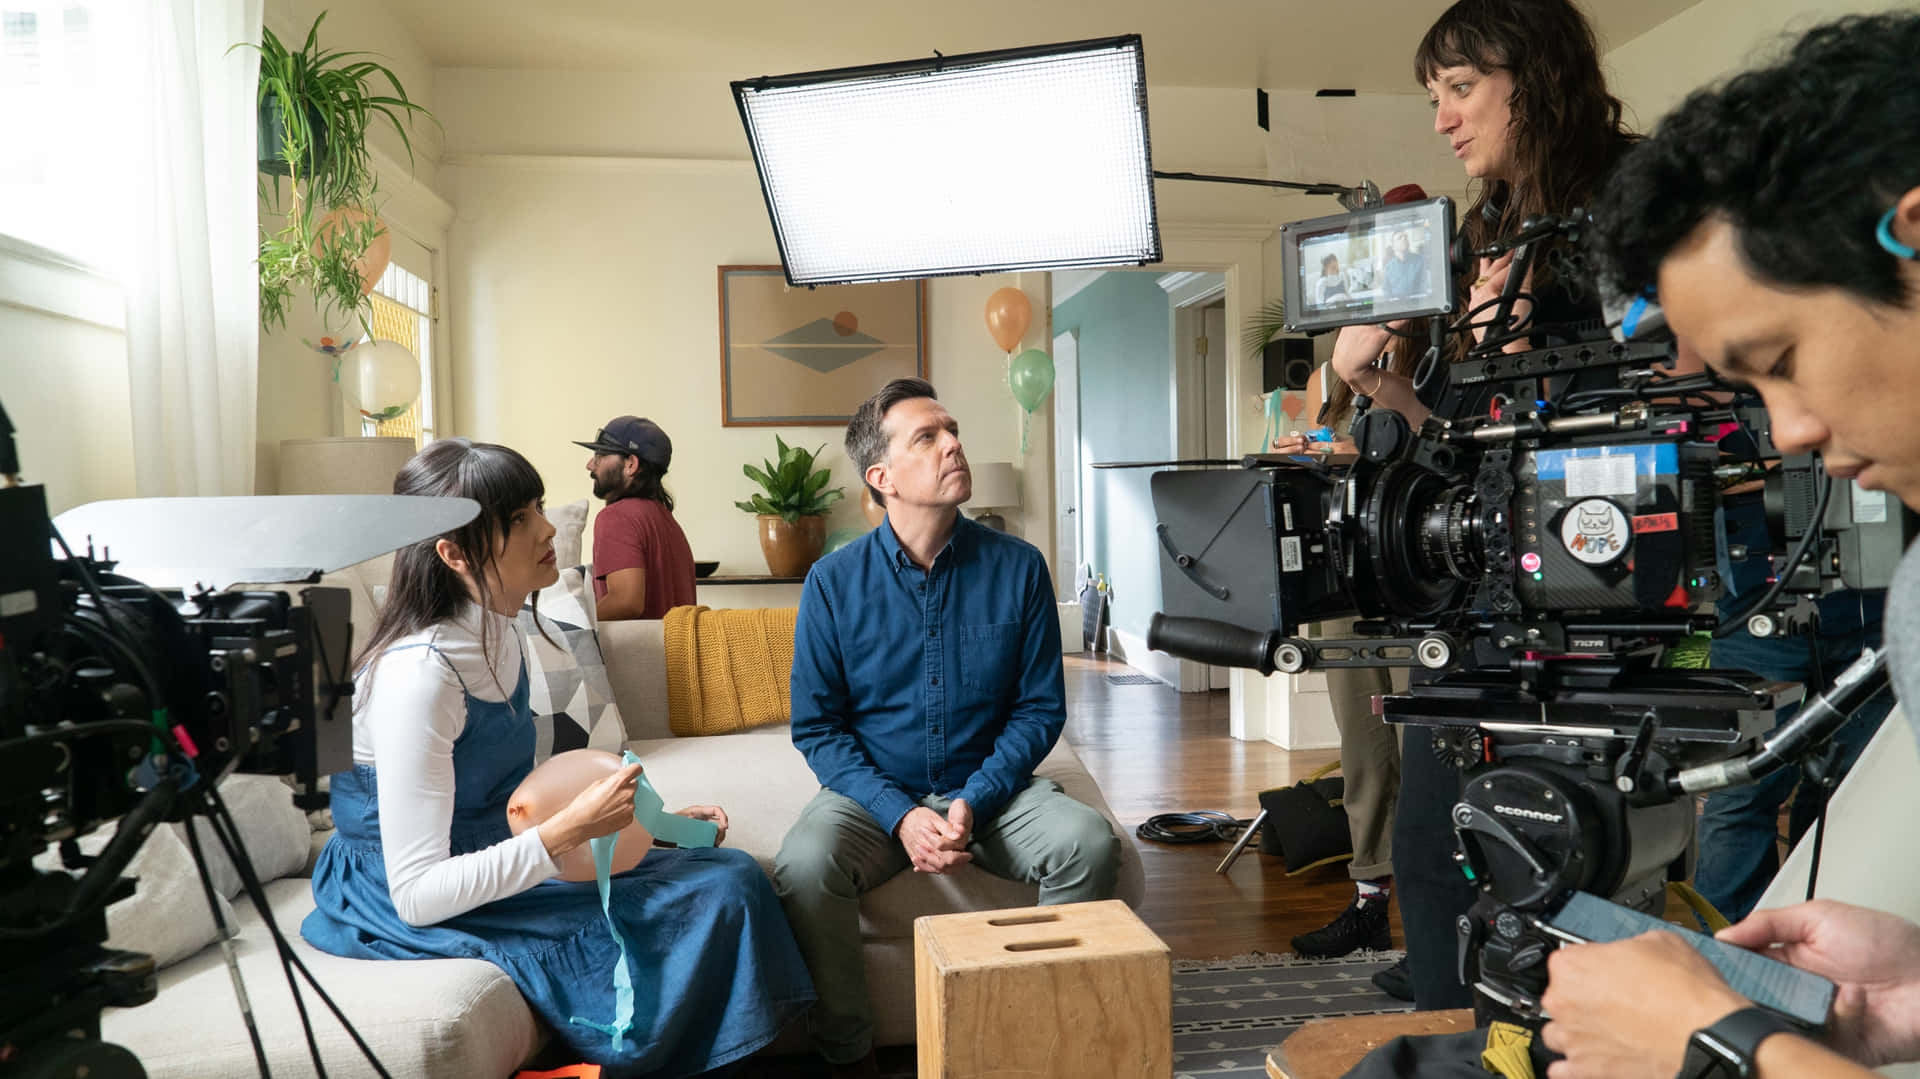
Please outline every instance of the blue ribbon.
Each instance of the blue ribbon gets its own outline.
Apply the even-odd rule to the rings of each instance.
[[[634,802],[636,819],[657,839],[671,843],[680,848],[712,847],[716,844],[718,829],[714,822],[694,819],[665,811],[664,801],[642,772],[639,777]],[[629,765],[639,763],[639,758],[629,750],[624,754],[624,762]]]
[[[569,1017],[571,1023],[588,1027],[609,1035],[614,1049],[618,1050],[632,1024],[635,1007],[635,998],[627,944],[610,910],[610,881],[612,858],[620,834],[616,833],[592,838],[589,842],[595,861],[596,879],[602,906],[611,934],[621,952],[613,979],[615,994],[615,1015],[611,1024],[601,1024],[580,1016]]]

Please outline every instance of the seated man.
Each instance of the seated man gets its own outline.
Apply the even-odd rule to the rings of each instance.
[[[796,624],[791,688],[792,736],[823,786],[790,830],[775,861],[775,882],[820,995],[808,1023],[821,1053],[840,1075],[875,1075],[871,1044],[873,1017],[861,952],[858,897],[906,869],[943,875],[971,861],[999,876],[1036,883],[1041,905],[1098,900],[1114,895],[1121,844],[1104,816],[1033,773],[1060,736],[1065,721],[1061,645],[1051,580],[1040,552],[1024,541],[966,520],[957,510],[971,495],[971,476],[955,422],[924,379],[897,379],[863,404],[847,427],[846,451],[887,518],[869,534],[817,562],[807,578]]]
[[[673,516],[674,500],[662,484],[672,457],[672,442],[663,430],[648,419],[623,415],[607,422],[592,440],[575,443],[594,452],[587,463],[595,495],[607,504],[595,517],[592,575],[598,621],[663,618],[672,607],[696,603],[695,564],[686,536]]]

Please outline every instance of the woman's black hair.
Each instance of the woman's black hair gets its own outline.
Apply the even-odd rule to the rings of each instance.
[[[1510,132],[1515,178],[1482,182],[1470,209],[1458,215],[1459,228],[1473,249],[1515,232],[1526,218],[1543,213],[1562,214],[1590,206],[1604,177],[1635,137],[1623,127],[1623,104],[1607,90],[1595,35],[1583,12],[1569,0],[1460,0],[1445,11],[1420,41],[1414,60],[1415,80],[1424,87],[1442,69],[1464,65],[1486,73],[1501,68],[1512,76]],[[1458,273],[1463,287],[1478,274],[1471,260]],[[1544,261],[1536,261],[1535,285],[1543,284]]]
[[[536,469],[519,453],[507,447],[456,437],[434,441],[411,458],[395,477],[393,494],[471,498],[480,505],[479,514],[462,526],[396,550],[388,593],[355,666],[363,666],[401,638],[454,617],[470,602],[489,609],[493,600],[489,579],[498,551],[514,526],[515,514],[544,496],[544,484]],[[442,560],[435,547],[442,538],[457,548],[470,567],[471,583]],[[491,655],[483,633],[481,647],[491,666]]]
[[[1660,264],[1707,219],[1724,218],[1734,229],[1737,249],[1755,278],[1790,288],[1833,287],[1871,303],[1911,306],[1916,299],[1901,273],[1901,261],[1878,247],[1873,235],[1879,218],[1920,181],[1920,13],[1846,17],[1811,29],[1771,66],[1737,75],[1719,87],[1696,91],[1663,120],[1653,135],[1627,155],[1595,207],[1593,242],[1604,272],[1621,291],[1631,294],[1656,285]]]

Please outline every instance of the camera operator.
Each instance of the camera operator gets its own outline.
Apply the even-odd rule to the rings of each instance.
[[[1476,199],[1461,217],[1460,232],[1473,250],[1517,231],[1521,221],[1541,213],[1563,213],[1589,204],[1602,178],[1633,139],[1621,124],[1622,105],[1606,89],[1594,36],[1582,12],[1568,0],[1459,0],[1428,30],[1413,58],[1417,81],[1428,89],[1435,109],[1435,130],[1448,141],[1470,179],[1481,181]],[[1453,839],[1449,810],[1459,792],[1459,775],[1429,752],[1407,747],[1392,841],[1414,1000],[1421,1009],[1471,1006],[1472,992],[1457,977],[1455,919],[1471,905],[1474,893],[1450,859]],[[1451,418],[1485,413],[1487,396],[1444,386],[1438,377],[1417,391],[1409,375],[1375,364],[1394,338],[1388,326],[1344,328],[1330,364],[1355,394],[1371,397],[1373,406],[1398,411],[1416,426],[1435,412]],[[1539,261],[1513,317],[1552,324],[1598,317],[1598,300],[1556,281],[1548,264]],[[1493,302],[1505,287],[1514,256],[1478,260],[1457,282],[1469,312]],[[1450,341],[1447,360],[1461,359],[1471,344],[1463,332]],[[1475,342],[1493,328],[1482,314],[1470,329]],[[1524,337],[1509,347],[1529,347]]]
[[[1633,292],[1654,286],[1682,347],[1722,374],[1755,387],[1769,408],[1775,444],[1785,453],[1819,450],[1831,475],[1920,504],[1920,282],[1920,84],[1920,14],[1847,18],[1809,31],[1782,62],[1690,97],[1625,161],[1595,211],[1600,249],[1615,283]],[[1720,936],[1830,978],[1839,986],[1827,1042],[1763,1030],[1738,1046],[1753,1076],[1868,1075],[1867,1067],[1920,1058],[1920,928],[1891,914],[1819,901],[1751,916]],[[1654,933],[1621,943],[1564,947],[1551,956],[1544,1042],[1567,1058],[1551,1066],[1550,1077],[1673,1076],[1689,1058],[1690,1035],[1747,1006],[1695,952],[1670,934]],[[1920,553],[1909,551],[1889,593],[1887,634],[1893,682],[1911,712],[1920,691]]]

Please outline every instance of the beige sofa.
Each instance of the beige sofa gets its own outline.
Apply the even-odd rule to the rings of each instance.
[[[294,949],[395,1077],[486,1077],[511,1075],[548,1037],[504,973],[480,960],[373,962],[341,959],[318,952],[298,937],[298,925],[313,906],[307,881],[297,875],[266,884],[273,915]],[[669,805],[712,802],[726,807],[732,824],[727,843],[754,855],[768,872],[786,829],[819,786],[782,726],[704,738],[676,738],[667,727],[662,626],[657,621],[602,624],[599,639],[631,745]],[[160,973],[161,995],[148,1005],[105,1013],[102,1036],[135,1051],[153,1077],[238,1077],[258,1074],[218,946],[210,946]],[[862,900],[863,949],[877,1012],[877,1041],[904,1045],[914,1038],[912,923],[920,915],[1032,905],[1037,889],[966,867],[943,878],[904,872]],[[308,1074],[311,1070],[299,1022],[264,925],[248,901],[236,899],[239,963],[274,1073]],[[332,1074],[370,1074],[342,1028],[307,994],[324,1060]],[[1070,747],[1062,742],[1040,767],[1069,793],[1113,816],[1101,792]],[[368,626],[385,567],[369,564],[328,578],[354,590],[355,625]],[[1121,844],[1120,898],[1137,905],[1145,888],[1137,852],[1129,840]],[[798,1050],[806,1046],[802,1024],[794,1024],[773,1048]]]

